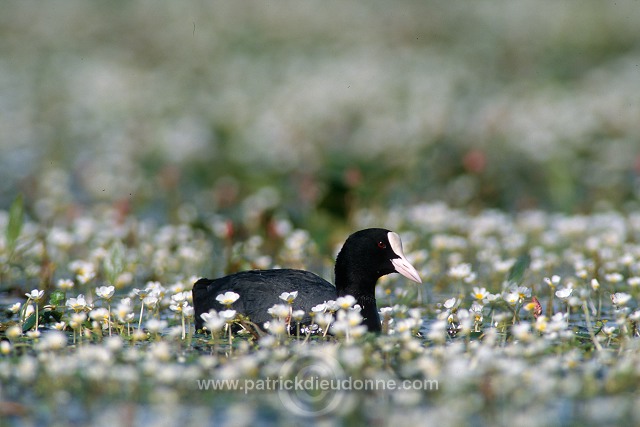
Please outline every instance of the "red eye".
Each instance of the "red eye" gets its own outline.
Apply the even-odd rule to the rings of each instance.
[[[386,248],[386,244],[384,242],[380,241],[381,242],[378,242],[377,246],[382,249],[385,249]]]

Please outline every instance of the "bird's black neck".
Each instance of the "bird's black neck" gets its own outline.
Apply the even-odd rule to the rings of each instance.
[[[373,275],[368,271],[359,271],[358,266],[349,265],[345,265],[344,261],[340,255],[336,261],[335,276],[335,283],[338,296],[352,295],[361,307],[361,314],[363,317],[363,324],[365,324],[370,332],[380,332],[381,328],[375,295],[375,286],[378,278]]]
[[[352,295],[356,298],[357,304],[361,305],[361,312],[360,312],[363,317],[362,323],[367,326],[369,332],[381,332],[381,324],[376,302],[375,295],[358,295],[360,296]]]

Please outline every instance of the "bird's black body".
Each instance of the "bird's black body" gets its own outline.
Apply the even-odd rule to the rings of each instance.
[[[302,323],[310,323],[310,313],[312,306],[347,295],[353,295],[362,309],[363,322],[370,331],[377,332],[381,329],[375,298],[375,286],[379,277],[394,272],[398,272],[414,281],[421,282],[417,272],[404,257],[399,235],[384,229],[374,228],[359,231],[348,237],[336,260],[335,273],[335,287],[325,280],[308,271],[287,269],[260,270],[244,271],[217,279],[200,279],[194,285],[193,289],[196,329],[201,329],[203,325],[202,314],[214,309],[219,311],[225,308],[216,300],[217,296],[230,290],[241,296],[232,306],[236,311],[249,317],[252,321],[260,326],[272,318],[266,311],[275,304],[284,303],[279,297],[281,293],[297,291],[298,294],[292,305],[293,310],[303,310],[307,314]]]
[[[293,310],[303,310],[307,314],[301,323],[309,323],[311,308],[317,304],[336,298],[336,288],[327,281],[308,271],[288,269],[273,269],[271,270],[254,270],[241,272],[213,280],[205,279],[198,280],[193,287],[193,296],[195,308],[196,328],[200,328],[202,324],[200,315],[212,309],[219,311],[226,308],[215,299],[217,295],[229,291],[233,291],[240,295],[239,299],[232,305],[233,309],[248,316],[256,324],[262,326],[264,322],[271,321],[271,317],[266,310],[276,304],[286,304],[278,297],[284,292],[298,291],[299,293],[292,305]]]

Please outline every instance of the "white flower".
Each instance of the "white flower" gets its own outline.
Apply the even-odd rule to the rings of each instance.
[[[144,297],[142,301],[144,305],[145,305],[150,308],[154,308],[158,302],[160,300],[154,295],[146,295],[148,296]]]
[[[228,309],[227,310],[223,310],[219,312],[219,315],[224,319],[227,321],[232,321],[235,317],[237,312],[235,311],[237,310]]]
[[[568,302],[569,306],[573,307],[577,307],[582,305],[583,300],[580,298],[576,296],[571,296],[568,300]]]
[[[531,295],[531,289],[525,286],[519,286],[516,291],[518,293],[520,301],[530,297]]]
[[[489,293],[486,298],[483,302],[490,303],[497,301],[501,298],[501,296],[498,292],[498,294],[493,294]]]
[[[473,318],[473,321],[477,323],[482,322],[483,318],[482,312],[483,310],[483,306],[474,302],[471,307],[469,313]]]
[[[544,279],[543,279],[546,284],[551,287],[554,288],[559,284],[561,279],[560,276],[556,275],[554,275],[550,278],[545,277]]]
[[[88,282],[96,276],[95,268],[92,263],[80,260],[77,260],[70,263],[69,269],[74,272],[79,283],[84,284]]]
[[[590,283],[592,288],[594,291],[598,291],[600,287],[600,284],[598,280],[594,278],[593,278]]]
[[[462,263],[457,265],[450,268],[448,272],[449,276],[455,279],[463,279],[471,275],[472,273],[471,265],[467,263]]]
[[[146,323],[146,327],[149,332],[154,333],[159,333],[161,332],[168,327],[168,322],[164,320],[161,320],[153,318],[154,319],[149,319]]]
[[[566,328],[567,324],[567,322],[568,314],[564,312],[558,312],[552,315],[551,321],[555,324],[559,325],[560,328]]]
[[[640,286],[640,277],[636,276],[632,277],[630,277],[627,281],[627,282],[630,287],[635,287],[633,288]]]
[[[133,290],[133,294],[137,295],[141,300],[143,299],[149,294],[150,290],[151,289],[144,288],[146,289],[142,289],[134,288]]]
[[[420,308],[413,308],[408,310],[408,313],[410,317],[417,320],[421,320],[422,318],[422,312]]]
[[[588,271],[585,269],[577,269],[575,273],[577,278],[586,279],[588,276]]]
[[[164,295],[166,291],[166,290],[159,281],[148,281],[146,285],[146,290],[148,291],[148,295],[152,295],[158,297],[158,299],[161,299]]]
[[[523,322],[516,324],[514,324],[511,328],[512,333],[516,339],[523,341],[528,341],[531,337],[531,324],[527,322]]]
[[[194,307],[187,304],[183,307],[183,315],[186,317],[190,317],[194,316],[195,312],[195,311]]]
[[[556,291],[555,294],[558,298],[564,301],[566,301],[571,295],[573,291],[573,289],[569,288],[564,288]]]
[[[119,275],[118,276],[115,281],[115,285],[120,288],[124,287],[132,283],[133,279],[134,278],[132,273],[130,272],[124,272]]]
[[[478,287],[474,287],[472,292],[471,295],[474,299],[481,301],[485,299],[489,294],[489,292],[484,287],[480,288]]]
[[[20,302],[16,302],[8,308],[9,311],[14,314],[18,313],[22,305]]]
[[[276,318],[279,318],[284,319],[288,317],[290,313],[289,307],[283,304],[275,304],[275,305],[268,309],[267,312],[272,316]]]
[[[426,336],[431,340],[438,343],[442,343],[446,340],[448,323],[444,320],[439,320],[432,323],[430,328]]]
[[[457,298],[453,297],[449,299],[448,299],[444,302],[444,306],[446,309],[450,309],[454,307],[458,301]]]
[[[406,334],[410,333],[413,328],[415,327],[415,321],[412,319],[400,319],[397,323],[395,327],[395,332],[402,334]]]
[[[33,304],[30,304],[26,306],[24,317],[27,318],[32,315],[35,311]]]
[[[221,304],[227,306],[229,306],[239,299],[239,294],[236,293],[231,291],[228,291],[223,294],[217,295],[216,300]]]
[[[611,296],[612,303],[617,306],[624,306],[631,299],[631,295],[626,293],[620,292],[613,294]]]
[[[515,292],[510,292],[505,295],[503,295],[503,299],[509,304],[512,305],[516,305],[520,299],[519,293]]]
[[[184,313],[184,309],[188,307],[188,296],[189,292],[179,292],[171,296],[171,300],[173,303],[169,307],[172,311]]]
[[[133,321],[135,317],[135,314],[133,313],[128,313],[123,316],[118,318],[122,323],[129,323]]]
[[[470,309],[470,315],[475,316],[476,318],[480,317],[481,320],[482,316],[483,306],[474,301],[471,306]]]
[[[206,329],[212,332],[217,332],[221,330],[226,323],[225,319],[219,316],[215,310],[211,310],[207,313],[201,313],[201,317],[204,322]]]
[[[294,291],[292,292],[284,292],[280,294],[279,298],[291,305],[298,295],[298,291]]]
[[[62,290],[65,291],[70,290],[74,287],[74,283],[72,280],[68,279],[59,279],[57,282],[57,287]]]
[[[133,318],[133,313],[131,313],[132,308],[131,307],[129,298],[125,298],[121,300],[116,308],[115,312],[118,319],[121,323],[126,323],[129,315]]]
[[[72,315],[69,324],[70,327],[74,329],[78,329],[86,319],[86,314],[83,312],[77,312],[73,314]]]
[[[31,339],[35,339],[40,337],[41,336],[41,332],[38,330],[30,330],[26,332],[26,336]]]
[[[350,327],[359,325],[362,321],[363,317],[359,312],[350,310],[346,311],[341,309],[337,314],[337,321],[343,321],[347,323]]]
[[[66,307],[67,307],[77,312],[87,309],[89,307],[84,297],[85,296],[81,294],[74,298],[69,298],[66,302]]]
[[[97,296],[106,300],[110,300],[113,295],[115,290],[115,286],[102,286],[97,288],[96,289],[96,294]]]
[[[89,317],[93,320],[99,321],[103,321],[107,319],[109,314],[108,310],[104,308],[96,308],[89,313]]]
[[[330,312],[334,312],[338,310],[339,308],[335,300],[328,300],[330,301],[325,301],[324,303],[326,307],[326,310]]]
[[[336,300],[336,304],[337,304],[339,308],[341,308],[345,310],[351,308],[356,302],[356,298],[350,295],[347,295],[342,297],[338,297]]]
[[[326,329],[326,328],[333,320],[333,315],[330,313],[318,313],[315,317],[315,321],[321,328]]]
[[[350,329],[350,333],[352,337],[357,338],[363,336],[368,330],[367,326],[362,324],[355,326]]]
[[[542,315],[536,319],[534,326],[536,330],[543,333],[546,332],[548,325],[548,320],[546,316]]]
[[[147,334],[143,331],[139,329],[136,329],[131,335],[131,336],[134,341],[141,341],[146,339],[147,338]]]
[[[120,336],[116,335],[112,335],[114,336],[107,337],[105,338],[104,343],[104,347],[112,353],[114,353],[120,351],[124,345],[123,340]],[[135,351],[131,353],[128,354],[137,354]]]
[[[189,292],[179,292],[171,296],[171,300],[175,303],[180,303],[185,302],[187,301]]]
[[[187,303],[185,302],[181,302],[183,303],[176,304],[172,304],[169,306],[170,310],[174,311],[178,313],[182,313],[183,312],[183,308]]]
[[[384,316],[390,317],[393,313],[393,308],[391,307],[381,307],[379,310],[380,314]]]
[[[183,282],[179,281],[169,286],[170,291],[174,293],[175,294],[180,293],[185,291],[185,285]]]
[[[44,296],[44,291],[39,291],[41,290],[34,289],[29,293],[24,294],[29,298],[37,302]]]
[[[305,314],[304,310],[294,310],[292,313],[292,318],[297,321],[301,321],[304,317],[306,313]]]
[[[4,340],[0,342],[0,354],[4,355],[8,355],[11,351],[12,347],[10,342],[5,340]]]
[[[621,264],[627,267],[631,265],[634,261],[634,256],[630,253],[626,253],[624,254],[623,254],[619,261]]]
[[[342,335],[340,336],[346,335],[347,331],[350,329],[348,324],[345,320],[339,319],[338,318],[331,326],[331,332],[336,335]]]
[[[269,322],[268,323],[268,328],[269,333],[276,335],[283,335],[286,330],[286,323],[282,320],[273,320]]]
[[[59,331],[55,330],[53,331],[49,331],[44,335],[42,339],[38,345],[38,348],[42,350],[58,350],[64,348],[67,344],[67,335]]]
[[[621,274],[616,272],[612,273],[610,273],[605,275],[605,279],[610,282],[613,283],[617,283],[621,282],[624,278],[625,277]]]
[[[15,340],[16,339],[22,335],[22,328],[18,325],[13,325],[8,328],[5,332],[6,336],[11,340]]]
[[[314,313],[322,313],[326,311],[327,307],[325,303],[320,303],[322,304],[318,304],[311,308],[311,311]]]
[[[493,263],[493,267],[496,272],[501,273],[505,273],[515,264],[516,260],[517,259],[511,258],[509,259],[503,260],[501,259],[497,260]]]

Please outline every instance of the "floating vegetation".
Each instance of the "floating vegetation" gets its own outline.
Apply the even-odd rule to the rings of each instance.
[[[640,346],[638,324],[640,320],[640,96],[640,8],[631,2],[540,3],[449,2],[433,5],[418,0],[396,3],[340,1],[274,3],[248,0],[244,2],[165,3],[149,9],[136,2],[3,3],[0,18],[0,424],[12,426],[51,425],[475,425],[561,426],[640,425]],[[294,310],[295,290],[285,290],[265,326],[242,316],[234,294],[219,295],[224,309],[195,318],[191,288],[200,277],[215,278],[247,269],[294,268],[312,271],[332,283],[335,255],[351,231],[380,226],[400,233],[407,259],[420,272],[421,286],[395,274],[380,278],[376,290],[382,333],[368,334],[353,299],[346,297],[315,305],[309,313]]]
[[[378,218],[363,210],[358,217],[361,226],[390,223],[403,234],[406,256],[419,272],[425,284],[419,286],[397,275],[382,277],[376,289],[383,333],[367,334],[352,298],[341,298],[313,308],[311,327],[295,328],[295,319],[305,314],[289,312],[295,293],[282,294],[268,325],[255,325],[232,309],[238,296],[230,292],[217,297],[228,309],[206,314],[204,331],[195,331],[190,288],[198,277],[193,272],[222,271],[237,261],[212,255],[229,243],[229,236],[215,236],[221,217],[201,218],[198,228],[189,223],[161,226],[108,210],[59,221],[52,227],[25,219],[13,249],[3,245],[3,280],[10,290],[4,295],[0,372],[3,382],[3,401],[14,406],[5,416],[51,421],[60,408],[71,405],[83,421],[106,414],[123,421],[123,405],[131,416],[155,419],[154,405],[177,405],[175,418],[186,410],[232,422],[237,405],[250,407],[248,419],[279,420],[320,414],[344,420],[355,414],[371,420],[414,421],[429,413],[450,424],[475,420],[490,425],[505,416],[555,423],[576,422],[598,424],[605,416],[593,413],[592,406],[617,408],[609,420],[635,422],[634,397],[639,364],[640,216],[610,211],[586,217],[530,211],[512,216],[490,210],[471,215],[442,204],[422,204],[394,209]],[[314,247],[308,238],[294,250],[289,241],[299,232],[288,225],[269,255],[281,265]],[[265,240],[246,246],[258,236],[232,239],[232,257],[240,256],[246,266],[258,266]],[[317,258],[312,264],[332,265],[331,255]],[[3,227],[10,223],[5,213]]]

